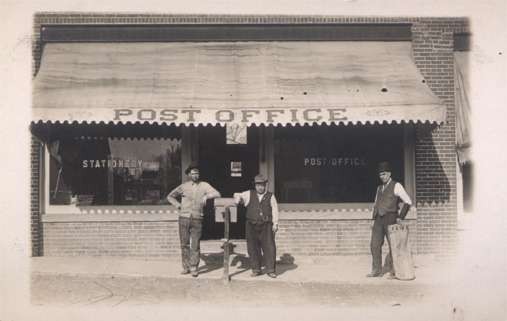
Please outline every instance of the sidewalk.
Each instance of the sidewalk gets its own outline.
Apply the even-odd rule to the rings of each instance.
[[[453,274],[445,267],[446,263],[431,256],[414,256],[416,276],[416,280],[408,281],[390,280],[386,278],[365,278],[366,274],[370,272],[371,256],[301,257],[283,257],[277,261],[277,279],[272,279],[264,275],[254,278],[250,277],[250,272],[247,255],[241,254],[232,254],[230,260],[229,274],[232,282],[239,280],[244,281],[256,281],[263,280],[273,282],[292,282],[299,283],[304,282],[327,283],[365,284],[394,283],[407,284],[445,285],[452,282]],[[186,279],[193,278],[189,275],[180,275],[181,265],[179,257],[161,258],[102,257],[34,257],[32,261],[32,274],[84,275],[107,276],[152,277]],[[221,280],[223,276],[223,254],[219,252],[202,252],[198,279],[208,279]]]
[[[277,262],[278,279],[271,279],[265,275],[251,278],[244,247],[239,242],[236,251],[240,253],[232,256],[230,270],[231,282],[225,283],[223,279],[223,256],[217,244],[203,242],[199,278],[179,274],[181,269],[179,256],[159,258],[113,257],[37,257],[31,259],[31,304],[35,307],[60,309],[66,311],[70,308],[85,312],[86,320],[96,320],[98,311],[107,311],[111,321],[130,320],[132,313],[121,314],[126,311],[155,311],[147,320],[243,320],[247,321],[291,319],[305,321],[332,320],[391,321],[464,320],[464,313],[470,316],[469,320],[493,320],[486,298],[480,300],[479,308],[473,305],[486,294],[466,270],[478,266],[467,266],[463,256],[458,256],[453,261],[429,255],[419,255],[414,257],[416,279],[411,281],[390,280],[386,278],[367,278],[371,263],[370,255],[352,256],[318,257],[281,255],[283,259]],[[181,314],[184,318],[174,318]]]
[[[371,256],[351,256],[317,257],[283,255],[277,263],[277,278],[273,279],[265,275],[251,277],[248,261],[240,243],[236,249],[238,253],[230,257],[230,282],[223,282],[223,253],[206,243],[202,250],[199,276],[181,275],[180,257],[154,258],[106,257],[32,257],[31,302],[36,305],[84,306],[95,305],[111,307],[128,305],[165,304],[182,306],[196,304],[214,306],[227,302],[231,306],[298,306],[358,307],[371,308],[375,306],[390,307],[402,306],[413,307],[430,302],[435,306],[440,305],[442,311],[447,311],[449,306],[449,291],[456,281],[449,264],[430,256],[418,256],[414,258],[416,269],[416,279],[411,281],[390,280],[385,276],[381,278],[367,278],[371,264]]]

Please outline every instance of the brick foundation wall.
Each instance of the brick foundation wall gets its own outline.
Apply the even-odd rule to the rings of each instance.
[[[43,223],[44,235],[44,256],[142,256],[151,257],[180,255],[178,228],[177,222],[159,222],[57,222]]]
[[[32,137],[31,142],[31,153],[30,158],[31,162],[31,180],[30,184],[31,188],[30,199],[31,204],[30,219],[31,224],[30,229],[32,247],[31,256],[38,256],[42,255],[42,234],[43,230],[41,227],[40,216],[41,216],[40,184],[41,174],[40,167],[41,163],[40,156],[42,145],[38,140]]]
[[[417,223],[411,229],[416,232],[413,241],[417,253],[453,253],[455,248],[457,217],[456,190],[455,115],[453,67],[453,34],[469,32],[469,21],[464,18],[382,17],[293,16],[252,16],[184,15],[103,14],[87,13],[80,14],[48,13],[40,13],[35,16],[33,44],[33,73],[35,74],[40,64],[40,27],[45,24],[198,24],[202,23],[215,24],[294,24],[328,24],[378,24],[411,23],[412,27],[413,58],[430,88],[447,105],[447,121],[440,126],[425,124],[416,124],[415,164],[416,178]],[[369,221],[287,221],[282,223],[278,239],[279,253],[289,252],[313,255],[361,254],[369,252]],[[40,225],[36,224],[40,212],[38,200],[38,184],[34,184],[39,173],[34,170],[34,157],[39,157],[32,151],[32,239],[34,256],[40,254],[42,249]],[[56,225],[44,224],[44,255],[57,254],[57,247],[64,253],[72,253],[56,241],[59,229]],[[115,246],[114,238],[108,242],[106,233],[96,237],[109,246]],[[132,233],[146,233],[141,223],[132,226]],[[137,255],[142,250],[122,249],[118,253]],[[91,252],[105,254],[106,247],[97,243],[96,248]],[[171,237],[158,239],[163,243],[177,241]],[[163,244],[157,244],[160,253],[172,253],[167,249],[162,249]],[[96,233],[104,233],[99,228]],[[126,228],[122,223],[117,224]]]
[[[281,256],[286,253],[294,256],[301,255],[309,256],[330,255],[345,255],[370,254],[370,238],[371,234],[370,221],[366,220],[291,220],[289,221],[281,221],[279,227],[276,237],[277,249],[277,256]],[[408,222],[411,235],[417,235],[417,223],[411,220],[406,222]],[[410,238],[413,253],[417,253],[417,238]]]
[[[155,222],[49,222],[43,223],[44,237],[44,256],[104,256],[179,257],[180,253],[178,230],[177,222]],[[308,256],[348,255],[369,254],[370,230],[369,221],[363,220],[287,220],[280,222],[280,227],[276,237],[278,258],[286,253],[296,257],[301,255]],[[409,224],[411,235],[417,235],[417,223],[410,219]],[[417,253],[417,239],[410,239],[413,253]],[[387,253],[387,244],[384,244],[384,253]]]

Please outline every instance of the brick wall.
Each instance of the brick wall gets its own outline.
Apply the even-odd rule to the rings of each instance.
[[[30,184],[31,188],[31,208],[30,215],[31,221],[30,232],[32,243],[32,256],[37,256],[42,255],[42,231],[40,219],[41,211],[40,205],[41,203],[39,191],[40,191],[40,180],[41,176],[40,169],[40,154],[42,146],[38,140],[32,137],[31,142],[31,180]]]
[[[44,255],[51,256],[147,256],[151,257],[180,255],[178,228],[177,221],[173,222],[59,222],[43,223],[44,235]]]
[[[424,20],[413,25],[413,55],[415,63],[425,78],[428,85],[432,90],[447,106],[447,119],[444,125],[438,126],[416,125],[416,144],[415,151],[416,173],[416,195],[418,214],[418,253],[437,253],[446,254],[455,251],[457,217],[456,188],[455,114],[454,89],[453,34],[467,31],[467,25],[466,21],[446,20]]]
[[[47,222],[43,224],[44,236],[44,256],[136,256],[159,257],[179,257],[180,253],[178,230],[177,222]],[[281,256],[286,253],[296,257],[300,255],[310,256],[327,255],[353,255],[369,253],[370,228],[369,221],[355,220],[308,220],[302,221],[289,220],[280,222],[280,229],[276,236],[277,248],[277,255]],[[417,235],[417,225],[415,221],[410,221],[409,225],[412,235]],[[417,239],[411,239],[413,253],[417,253]],[[384,244],[384,254],[388,251]]]
[[[276,24],[355,23],[370,24],[412,23],[413,58],[430,88],[447,105],[447,121],[442,125],[417,124],[415,153],[416,171],[416,195],[418,214],[417,225],[412,229],[417,231],[414,241],[417,253],[452,253],[456,240],[457,207],[456,202],[456,171],[454,88],[452,49],[454,33],[469,32],[469,24],[466,18],[375,17],[297,16],[245,16],[179,15],[82,14],[40,13],[35,16],[33,46],[33,71],[35,75],[40,63],[40,25],[49,24],[196,24],[202,23],[215,24],[243,24],[247,23],[264,24]],[[337,254],[368,253],[369,239],[368,221],[290,221],[282,222],[278,245],[281,251],[290,251],[297,253],[332,255]],[[38,195],[36,178],[32,178],[32,218],[38,217],[39,208],[34,195]],[[40,235],[35,229],[32,233],[35,256],[40,246]],[[55,243],[48,248],[47,242],[55,239],[45,235],[45,254],[58,253],[52,247]],[[56,226],[44,225],[44,233],[53,231],[53,237],[57,235]],[[318,250],[310,250],[306,243],[315,245]],[[32,220],[32,228],[37,227],[36,220]],[[175,241],[171,237],[160,241]],[[108,246],[115,246],[112,240]],[[170,253],[160,247],[163,253]],[[32,176],[36,174],[32,167]],[[143,225],[139,223],[131,227]],[[32,158],[37,156],[32,152]]]
[[[277,249],[277,256],[281,256],[286,253],[290,254],[294,256],[301,255],[315,256],[322,255],[345,255],[370,254],[370,243],[371,229],[369,220],[306,220],[302,221],[292,220],[280,221],[279,230],[276,235]],[[417,235],[417,225],[415,221],[409,220],[409,227],[411,235]],[[412,252],[417,254],[417,239],[411,239]],[[386,243],[385,246],[384,253],[387,253]]]

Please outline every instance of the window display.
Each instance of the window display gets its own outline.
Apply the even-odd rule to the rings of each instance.
[[[378,176],[376,172],[377,163],[384,160],[390,161],[393,166],[393,178],[403,182],[403,128],[400,124],[387,127],[369,126],[356,127],[352,126],[342,127],[331,126],[279,127],[275,129],[275,192],[280,203],[336,203],[359,202],[374,202],[375,187],[378,183]]]
[[[165,202],[165,197],[169,191],[181,183],[181,138],[131,138],[103,137],[98,138],[88,137],[77,137],[63,138],[54,139],[47,147],[50,155],[49,178],[50,189],[49,200],[51,205],[155,205]]]

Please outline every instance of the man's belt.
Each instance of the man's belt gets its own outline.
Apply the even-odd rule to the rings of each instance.
[[[255,220],[247,219],[248,222],[254,225],[260,225],[262,224],[271,222],[271,220]]]
[[[397,216],[398,214],[399,213],[395,211],[391,212],[385,212],[382,214],[379,210],[378,215],[381,217],[383,217],[390,214],[393,214]]]

